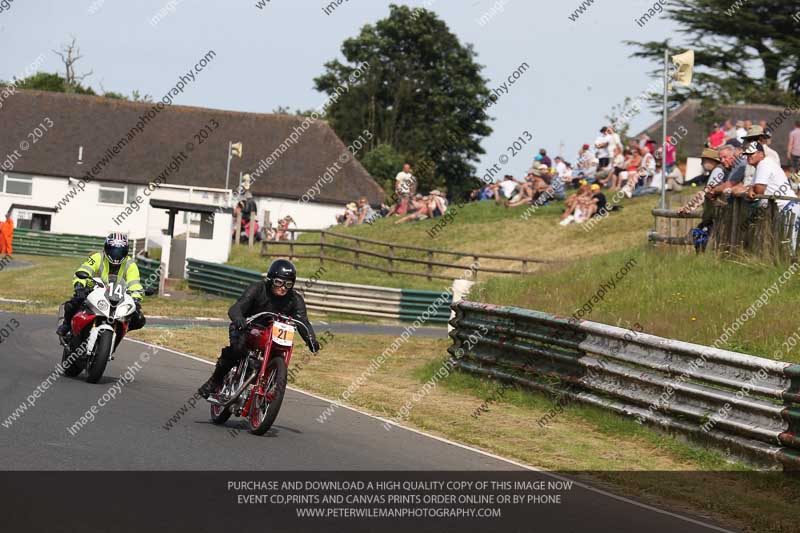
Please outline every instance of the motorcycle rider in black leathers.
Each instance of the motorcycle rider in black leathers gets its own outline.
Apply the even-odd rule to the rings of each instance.
[[[301,322],[306,327],[298,326],[297,330],[313,353],[317,353],[320,347],[308,318],[304,299],[293,289],[296,279],[296,268],[289,260],[280,259],[273,262],[269,269],[266,280],[257,282],[249,286],[236,302],[229,308],[228,315],[232,322],[229,328],[229,346],[223,348],[213,373],[209,380],[198,389],[198,393],[205,398],[218,390],[227,374],[246,354],[244,343],[246,339],[246,317],[267,311],[289,316]]]

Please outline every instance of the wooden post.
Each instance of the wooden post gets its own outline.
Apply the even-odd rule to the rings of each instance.
[[[522,263],[522,272],[523,274],[527,272],[527,261],[523,260]]]
[[[249,250],[252,250],[254,246],[255,230],[255,223],[257,216],[257,211],[250,211],[250,219],[248,233],[249,233],[248,238],[248,246]]]
[[[393,261],[394,253],[394,246],[390,244],[389,249],[389,256],[387,259],[390,272],[388,273],[391,278],[393,274],[391,270],[394,270],[394,265]]]
[[[270,211],[265,209],[264,214],[264,221],[263,225],[264,231],[264,239],[268,241],[268,231],[271,226],[270,219]]]
[[[241,212],[240,210],[237,214],[236,218],[235,229],[235,245],[238,246],[240,241],[242,216]]]
[[[475,266],[473,277],[473,281],[477,280],[479,269],[479,256],[475,255],[474,257],[473,255],[474,261],[473,265]]]
[[[359,263],[360,259],[360,255],[358,251],[357,251],[355,253],[355,262],[354,266],[355,270],[358,270]],[[356,250],[360,250],[361,246],[360,243],[362,242],[358,239],[356,239]]]
[[[325,231],[321,231],[320,234],[320,243],[319,260],[320,266],[324,266],[324,255],[325,235]]]
[[[427,278],[430,282],[431,278],[432,268],[432,264],[429,262],[433,261],[433,253],[430,249],[427,253],[428,262],[427,267]]]

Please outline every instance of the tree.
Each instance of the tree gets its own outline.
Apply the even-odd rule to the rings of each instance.
[[[390,144],[380,144],[363,156],[361,162],[370,175],[375,178],[389,196],[394,192],[394,179],[398,171],[406,161],[406,157],[399,153]]]
[[[314,80],[316,89],[328,95],[327,119],[339,136],[348,144],[368,129],[374,136],[367,152],[381,145],[389,145],[413,164],[428,160],[432,162],[430,172],[418,176],[420,191],[445,186],[451,198],[459,198],[476,185],[474,163],[483,152],[479,140],[491,132],[485,110],[490,94],[471,45],[462,45],[445,24],[430,10],[390,5],[390,15],[373,25],[364,26],[357,37],[346,39],[341,48],[346,64],[336,60],[325,63],[325,72]]]
[[[37,90],[55,92],[66,92],[66,80],[58,74],[42,72],[38,72],[20,80],[15,80],[15,87],[23,89]],[[72,93],[94,95],[96,94],[91,87],[85,87],[79,83],[72,87]]]
[[[797,22],[793,18],[798,10],[796,3],[783,0],[761,0],[749,3],[732,2],[728,0],[673,0],[666,12],[667,16],[678,23],[680,33],[686,36],[686,40],[681,44],[664,41],[639,42],[625,41],[639,49],[631,56],[650,59],[660,65],[663,61],[664,48],[670,49],[671,54],[688,49],[695,50],[695,74],[692,86],[688,88],[675,88],[671,100],[676,103],[692,98],[699,98],[708,103],[722,104],[745,103],[762,103],[785,106],[800,95],[800,41]],[[654,75],[662,75],[660,68]]]
[[[92,74],[92,71],[82,75],[75,74],[75,63],[84,56],[80,55],[80,50],[77,46],[75,37],[72,37],[72,41],[68,45],[63,45],[60,52],[54,50],[53,52],[60,57],[65,66],[64,87],[64,92],[70,93],[75,92],[77,87],[79,87],[84,79]]]

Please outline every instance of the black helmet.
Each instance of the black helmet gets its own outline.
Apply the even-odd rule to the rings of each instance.
[[[296,269],[291,261],[284,259],[278,259],[273,262],[270,267],[267,274],[267,282],[271,285],[272,281],[276,279],[281,279],[287,281],[296,282]]]
[[[127,236],[124,233],[116,232],[108,235],[105,241],[104,248],[104,253],[111,265],[120,265],[124,259],[128,256],[129,250],[129,245]]]

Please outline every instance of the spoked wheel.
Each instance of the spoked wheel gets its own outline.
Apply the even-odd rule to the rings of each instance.
[[[268,431],[276,419],[282,403],[287,383],[287,369],[284,359],[280,357],[274,357],[268,362],[265,374],[267,381],[265,388],[265,396],[260,396],[254,391],[254,396],[249,416],[250,432],[256,435],[263,435]]]
[[[211,419],[214,424],[221,425],[225,423],[230,417],[232,413],[230,407],[224,407],[220,405],[212,403],[210,406],[210,411]],[[214,394],[219,394],[226,388],[227,378],[223,380],[223,384],[218,387]]]

